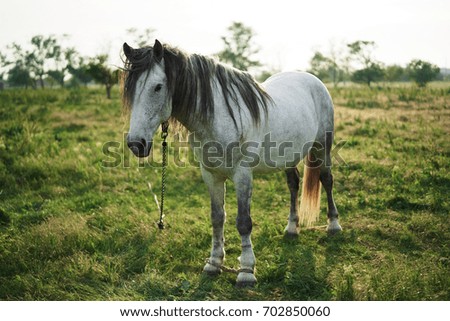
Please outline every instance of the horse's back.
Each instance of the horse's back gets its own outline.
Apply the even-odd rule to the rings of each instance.
[[[311,74],[294,72],[276,74],[261,84],[273,101],[268,105],[267,116],[261,127],[247,126],[245,138],[250,141],[265,142],[260,146],[276,146],[270,149],[268,154],[266,148],[261,148],[259,152],[262,161],[254,170],[255,172],[269,171],[276,168],[280,169],[295,166],[301,161],[315,141],[322,142],[326,131],[332,130],[333,113],[331,99],[327,90],[320,80]]]
[[[309,141],[314,140],[321,131],[328,131],[333,130],[333,106],[331,98],[324,84],[318,78],[311,74],[302,72],[282,72],[274,75],[266,80],[262,85],[271,97],[274,103],[272,107],[269,111],[269,123],[272,130],[276,130],[276,127],[289,128],[298,128],[299,134]]]
[[[283,100],[283,97],[290,97],[294,100],[297,101],[313,99],[318,107],[325,108],[332,108],[331,98],[324,84],[315,76],[309,73],[303,72],[281,72],[270,77],[262,84],[265,89],[274,100]]]

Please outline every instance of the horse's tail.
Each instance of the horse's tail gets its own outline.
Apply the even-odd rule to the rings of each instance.
[[[316,222],[318,218],[320,210],[320,194],[321,190],[320,175],[320,167],[314,164],[314,162],[310,158],[314,156],[309,152],[305,160],[303,179],[301,199],[299,211],[299,223],[308,227],[312,226],[312,224]]]

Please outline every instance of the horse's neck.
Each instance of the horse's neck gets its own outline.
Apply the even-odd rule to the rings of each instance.
[[[206,125],[201,123],[200,118],[196,117],[183,118],[181,115],[177,114],[172,114],[172,118],[173,117],[184,127],[190,132],[197,132],[203,130],[204,126]],[[196,105],[196,110],[198,110],[197,107]]]
[[[188,119],[184,119],[177,115],[173,115],[177,121],[181,123],[189,132],[194,133],[202,140],[209,140],[222,141],[225,139],[229,140],[238,139],[242,136],[242,126],[240,112],[237,107],[233,103],[234,113],[237,123],[237,128],[227,108],[227,107],[224,103],[223,95],[220,90],[214,90],[214,114],[206,121],[202,121],[202,117],[189,117]],[[197,105],[194,110],[198,113],[201,109],[199,105],[199,100],[197,100]],[[218,88],[214,83],[212,88]]]

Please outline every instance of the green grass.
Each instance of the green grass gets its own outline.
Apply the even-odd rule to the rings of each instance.
[[[250,289],[238,289],[234,286],[236,275],[227,272],[214,279],[202,275],[201,271],[210,249],[209,197],[198,169],[191,166],[180,168],[171,163],[169,168],[166,203],[168,228],[160,232],[157,228],[158,211],[147,186],[148,181],[158,190],[161,169],[138,161],[123,146],[123,132],[127,130],[127,120],[122,116],[118,91],[113,92],[113,100],[106,100],[101,89],[57,90],[7,90],[0,93],[0,299],[9,300],[450,300],[450,261],[449,203],[450,187],[449,97],[450,89],[448,85],[419,90],[414,87],[367,88],[355,86],[330,89],[336,105],[336,141],[347,141],[335,161],[335,195],[344,230],[340,235],[328,237],[323,227],[326,223],[325,195],[322,195],[322,213],[318,228],[303,230],[297,239],[286,238],[283,233],[289,209],[289,195],[283,173],[255,177],[252,208],[254,249],[257,257],[257,287]],[[233,185],[227,183],[226,265],[236,267],[240,249],[239,236],[234,226],[236,208]],[[110,159],[102,153],[102,146],[109,141],[121,142],[116,151],[125,157],[127,166],[103,167],[103,162]]]

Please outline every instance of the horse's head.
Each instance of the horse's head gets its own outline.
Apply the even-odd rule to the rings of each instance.
[[[165,72],[164,59],[164,49],[160,42],[156,40],[154,46],[138,49],[131,48],[128,44],[124,43],[123,50],[126,57],[125,67],[126,73],[124,85],[124,101],[131,111],[129,133],[127,139],[127,145],[134,154],[139,157],[145,157],[149,155],[152,144],[152,138],[158,127],[161,123],[167,121],[171,114],[171,105],[169,92],[167,86],[167,78]]]

